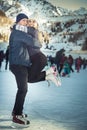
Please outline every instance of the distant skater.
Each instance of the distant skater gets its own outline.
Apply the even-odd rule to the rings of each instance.
[[[5,66],[5,70],[7,70],[9,61],[9,46],[8,45],[5,55],[5,59],[6,61]]]
[[[0,50],[0,70],[1,72],[2,64],[2,63],[4,59],[4,54],[3,50]]]

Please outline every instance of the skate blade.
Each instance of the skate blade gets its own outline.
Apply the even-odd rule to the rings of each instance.
[[[21,128],[19,129],[23,128],[26,128],[30,126],[30,124],[26,125],[16,123],[12,122],[11,127],[15,129],[16,128]]]
[[[61,86],[61,83],[62,82],[58,81],[58,86]]]

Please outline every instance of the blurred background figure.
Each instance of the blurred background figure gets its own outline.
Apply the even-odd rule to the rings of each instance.
[[[5,66],[5,70],[7,70],[9,61],[9,46],[7,46],[7,49],[5,55],[5,61],[6,59]]]

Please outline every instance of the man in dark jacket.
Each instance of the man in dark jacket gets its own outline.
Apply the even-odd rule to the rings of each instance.
[[[62,58],[63,53],[65,52],[64,48],[60,49],[60,50],[56,52],[55,60],[55,64],[57,65],[58,72],[59,71],[60,63],[60,62]]]
[[[12,113],[13,118],[13,122],[20,124],[27,125],[30,123],[29,120],[26,119],[28,118],[24,118],[28,115],[23,114],[23,107],[27,91],[28,72],[28,68],[31,64],[30,59],[27,48],[27,46],[33,46],[33,40],[31,36],[26,33],[23,32],[18,30],[13,29],[10,36],[9,43],[9,59],[10,69],[11,71],[15,76],[17,84],[17,88],[18,88],[15,101],[14,107]],[[21,13],[21,14],[18,15],[16,19],[16,23],[20,24],[21,25],[27,25],[27,23],[28,17],[26,15]]]

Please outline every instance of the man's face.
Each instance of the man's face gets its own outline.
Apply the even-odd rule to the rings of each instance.
[[[21,20],[17,23],[24,26],[27,26],[28,22],[28,19],[25,18]]]

